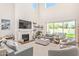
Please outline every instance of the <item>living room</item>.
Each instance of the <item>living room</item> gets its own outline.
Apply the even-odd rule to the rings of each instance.
[[[5,56],[5,55],[10,56],[30,56],[28,55],[33,56],[49,56],[47,55],[51,56],[52,53],[50,53],[53,48],[53,51],[57,49],[58,50],[65,50],[65,48],[69,49],[70,51],[71,47],[71,46],[78,47],[79,38],[78,37],[78,33],[79,29],[78,31],[79,23],[78,25],[79,19],[78,21],[79,17],[78,15],[79,11],[78,12],[79,8],[79,4],[71,3],[0,3],[0,20],[1,18],[0,25],[0,40],[1,52],[2,54],[0,55]],[[9,46],[5,48],[5,43],[7,46]],[[5,42],[7,41],[7,45]],[[70,54],[74,55],[73,53]],[[64,40],[65,38],[67,40]],[[70,42],[73,41],[74,40],[74,42]],[[17,47],[17,48],[15,47],[16,45]],[[63,40],[61,40],[62,38]],[[7,53],[6,51],[7,49]],[[69,40],[70,38],[70,41]]]

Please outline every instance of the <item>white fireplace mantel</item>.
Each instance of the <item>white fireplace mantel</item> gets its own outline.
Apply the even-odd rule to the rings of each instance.
[[[22,34],[29,34],[29,40],[33,40],[32,35],[33,37],[32,31],[30,30],[19,30],[18,33],[18,37],[17,35],[18,39],[18,40],[22,40]]]

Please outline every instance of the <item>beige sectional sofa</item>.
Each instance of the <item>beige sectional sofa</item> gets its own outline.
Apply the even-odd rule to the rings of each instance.
[[[79,54],[79,48],[74,46],[73,46],[69,48],[58,49],[52,50],[48,50],[48,55],[51,56],[78,56]]]

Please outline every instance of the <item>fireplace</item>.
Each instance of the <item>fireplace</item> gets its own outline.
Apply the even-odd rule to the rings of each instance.
[[[22,34],[22,39],[25,41],[23,42],[29,41],[29,34]]]

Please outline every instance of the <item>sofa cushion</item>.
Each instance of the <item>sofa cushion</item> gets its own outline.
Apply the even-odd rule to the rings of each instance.
[[[41,38],[42,39],[37,39],[35,42],[35,43],[40,44],[45,46],[49,44],[50,42],[50,40],[49,39]]]
[[[78,48],[74,46],[73,47],[60,49],[52,50],[48,50],[48,55],[51,56],[78,56]]]
[[[15,51],[17,51],[16,46],[16,44],[14,40],[7,40],[6,44],[7,46]]]

